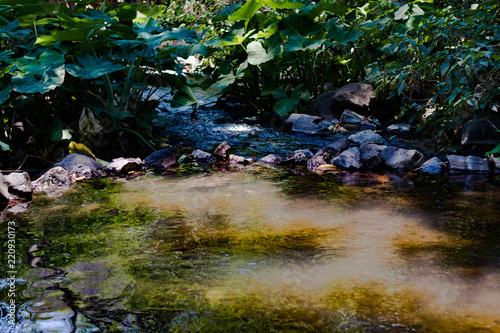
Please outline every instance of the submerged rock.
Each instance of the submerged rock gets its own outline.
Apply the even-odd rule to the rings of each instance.
[[[445,164],[437,157],[433,157],[422,164],[417,170],[423,173],[431,174],[433,175],[437,175],[441,174],[445,167]]]
[[[360,156],[360,152],[359,148],[355,147],[352,147],[331,160],[331,164],[334,165],[339,166],[346,169],[360,169],[361,167]]]
[[[106,167],[106,171],[111,173],[124,175],[133,172],[142,171],[143,165],[143,161],[139,158],[125,158],[122,157],[115,159]]]
[[[398,170],[412,171],[419,166],[423,158],[423,154],[418,151],[414,149],[409,150],[391,146],[381,152],[382,157],[386,165],[393,169]]]
[[[259,160],[260,162],[272,165],[274,165],[278,164],[282,162],[282,158],[274,154],[270,154],[263,157]]]
[[[33,188],[29,175],[25,172],[14,172],[4,177],[5,182],[7,183],[9,188],[9,192],[18,196],[19,197],[31,200],[32,196]]]
[[[475,156],[447,155],[447,159],[449,164],[449,168],[451,172],[471,172],[484,173],[490,171],[488,160],[487,158],[482,158]]]
[[[75,180],[75,176],[73,173],[69,172],[61,166],[55,166],[46,172],[39,178],[32,183],[34,191],[43,192],[50,196],[58,196],[64,193],[72,184]]]
[[[384,140],[383,139],[380,135],[376,133],[371,130],[365,130],[349,136],[349,140],[355,143],[361,144],[366,143],[374,143],[381,142]]]

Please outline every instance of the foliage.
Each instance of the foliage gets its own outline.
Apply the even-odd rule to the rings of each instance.
[[[120,3],[117,7],[103,5],[99,8],[93,8],[90,1],[82,1],[74,4],[72,9],[58,3],[48,3],[42,0],[29,0],[20,2],[9,0],[0,0],[0,43],[2,47],[0,54],[0,98],[2,117],[0,139],[3,150],[11,148],[2,142],[24,145],[29,139],[32,143],[39,136],[48,136],[54,141],[74,139],[85,140],[88,146],[99,146],[104,140],[102,134],[125,132],[141,136],[148,133],[159,102],[158,98],[152,98],[154,92],[151,87],[166,86],[174,90],[187,90],[186,81],[181,72],[182,66],[176,60],[178,56],[187,57],[191,54],[189,48],[170,45],[180,40],[189,46],[198,45],[199,36],[193,30],[173,28],[157,20],[166,10],[165,6],[147,6],[143,4]],[[102,128],[101,137],[95,132],[87,132],[82,129],[82,119],[87,121],[91,116],[95,126]],[[89,117],[85,108],[92,112]],[[24,131],[16,131],[21,126]]]
[[[460,2],[460,6],[445,6],[415,1],[401,7],[395,14],[394,19],[398,23],[389,33],[380,48],[384,55],[369,66],[369,81],[377,85],[379,90],[402,96],[406,104],[401,115],[412,121],[419,120],[423,115],[425,106],[434,105],[435,109],[430,116],[425,119],[424,126],[434,128],[437,136],[453,135],[467,120],[498,112],[499,107],[500,87],[499,55],[497,51],[500,40],[500,31],[498,13],[500,6],[497,1],[487,1],[472,5]],[[451,1],[450,4],[459,3]]]

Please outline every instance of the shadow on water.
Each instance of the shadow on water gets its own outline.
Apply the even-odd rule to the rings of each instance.
[[[27,212],[13,217],[17,224],[21,262],[17,281],[18,323],[14,331],[81,332],[107,331],[228,332],[500,332],[500,278],[499,221],[500,185],[497,179],[454,182],[449,180],[399,180],[398,175],[352,174],[317,175],[256,167],[237,172],[208,174],[180,178],[147,176],[137,180],[122,183],[105,180],[85,182],[56,200],[38,195]],[[6,286],[3,282],[0,296],[5,300]]]

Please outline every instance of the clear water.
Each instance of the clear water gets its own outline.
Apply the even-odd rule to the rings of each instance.
[[[338,176],[296,175],[282,171],[255,167],[241,171],[207,174],[181,178],[149,176],[130,181],[116,182],[106,180],[84,183],[58,199],[37,196],[27,213],[6,218],[17,223],[18,251],[22,261],[16,283],[18,307],[16,332],[95,332],[104,331],[161,332],[500,332],[500,181],[494,178],[397,181],[395,176],[368,174],[343,174]],[[6,299],[6,286],[4,282],[0,297]],[[0,330],[9,332],[4,319]]]

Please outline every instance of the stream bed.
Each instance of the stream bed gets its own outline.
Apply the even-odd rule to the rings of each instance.
[[[58,199],[36,194],[27,212],[7,215],[0,225],[4,229],[10,220],[16,223],[16,249],[19,260],[16,279],[17,318],[15,327],[8,326],[6,302],[9,282],[5,279],[0,281],[0,332],[410,332],[500,332],[500,179],[471,175],[456,179],[421,179],[396,183],[387,175],[358,175],[348,182],[333,175],[318,175],[305,172],[297,173],[255,165],[247,168],[181,177],[146,174],[132,181],[101,179],[80,182]],[[2,232],[2,245],[8,237]]]

